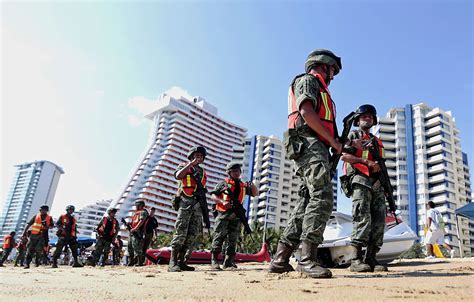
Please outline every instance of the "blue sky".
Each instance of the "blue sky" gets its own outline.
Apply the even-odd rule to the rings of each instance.
[[[53,209],[57,213],[69,202],[81,206],[101,198],[117,198],[146,146],[150,125],[142,116],[148,103],[171,86],[180,86],[193,95],[200,95],[219,108],[220,116],[249,129],[249,135],[260,134],[281,136],[285,129],[287,112],[286,97],[288,86],[295,75],[303,72],[304,61],[308,53],[316,48],[329,48],[342,57],[343,69],[330,86],[339,113],[338,120],[362,103],[373,103],[383,115],[390,108],[423,102],[452,111],[461,132],[462,148],[473,161],[473,48],[473,5],[471,1],[322,1],[313,2],[293,1],[222,1],[208,2],[189,1],[185,2],[87,3],[2,3],[1,70],[1,198],[5,198],[14,164],[37,159],[46,159],[61,165],[66,173],[60,181]],[[345,212],[350,211],[350,205],[345,199],[339,208]]]

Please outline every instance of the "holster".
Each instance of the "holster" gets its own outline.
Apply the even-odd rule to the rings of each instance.
[[[175,211],[178,211],[179,209],[181,200],[182,200],[180,196],[175,196],[172,200],[172,206]]]
[[[352,196],[353,192],[352,183],[352,177],[347,175],[343,175],[339,178],[340,180],[341,186],[341,190],[344,194],[348,198]]]
[[[298,134],[298,130],[294,129],[288,129],[288,130],[284,132],[283,138],[283,142],[288,158],[292,160],[296,160],[302,155],[303,143],[303,142]]]

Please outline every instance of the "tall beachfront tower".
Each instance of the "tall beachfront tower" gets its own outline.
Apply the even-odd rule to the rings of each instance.
[[[392,108],[385,117],[381,117],[374,133],[382,139],[385,149],[386,163],[395,191],[395,197],[403,220],[408,222],[413,230],[422,238],[424,237],[424,225],[426,214],[425,206],[428,201],[433,201],[441,212],[446,223],[446,232],[449,243],[455,247],[459,254],[459,238],[463,243],[463,255],[470,255],[470,245],[469,222],[466,218],[459,218],[460,239],[457,235],[454,211],[467,203],[471,202],[471,193],[469,171],[467,156],[462,152],[460,134],[451,112],[421,104],[407,105],[402,108]]]
[[[3,241],[4,236],[14,231],[18,234],[23,231],[28,221],[38,212],[41,205],[47,204],[51,209],[60,176],[64,173],[63,169],[51,161],[42,161],[37,161],[16,165],[17,169],[12,180],[10,189],[4,204],[3,210],[0,219],[0,242]]]
[[[110,207],[119,208],[118,217],[131,217],[135,199],[139,197],[145,198],[147,206],[155,207],[159,225],[158,229],[162,232],[173,232],[177,212],[172,209],[171,201],[177,192],[177,182],[174,176],[175,170],[179,164],[185,162],[188,151],[195,146],[203,146],[207,149],[208,155],[203,166],[207,173],[208,179],[207,186],[211,191],[216,184],[226,177],[225,168],[226,164],[231,161],[234,150],[242,146],[247,130],[220,117],[216,108],[201,97],[197,96],[193,97],[180,88],[172,88],[158,97],[155,109],[145,116],[154,122],[150,135],[150,141],[137,166],[133,171],[118,199],[113,202]],[[128,232],[121,232],[124,237],[128,238]],[[209,204],[213,202],[208,194]]]

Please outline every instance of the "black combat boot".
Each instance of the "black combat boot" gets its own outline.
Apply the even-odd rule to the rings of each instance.
[[[296,270],[309,276],[313,278],[328,278],[332,277],[331,271],[323,267],[318,263],[317,258],[317,249],[318,245],[307,241],[303,241],[302,244],[301,254],[301,258],[299,262]]]
[[[235,255],[226,255],[224,260],[223,267],[224,271],[226,269],[236,269],[238,268],[234,261]]]
[[[292,254],[294,249],[293,247],[281,242],[278,242],[277,250],[271,263],[269,268],[269,272],[272,273],[284,273],[294,271],[293,267],[289,264],[289,260]]]
[[[57,258],[53,257],[52,262],[52,268],[58,268],[57,262]]]
[[[182,272],[183,271],[195,271],[195,268],[191,266],[187,265],[187,262],[185,258],[186,254],[186,251],[182,252],[180,252],[178,258],[178,265]]]
[[[219,266],[218,257],[218,256],[220,253],[221,252],[213,251],[211,255],[211,268],[214,270],[221,270],[221,267]]]
[[[126,265],[129,266],[134,266],[137,262],[137,258],[135,257],[131,257],[128,259],[130,259],[128,264]]]
[[[28,269],[30,268],[30,264],[32,260],[32,259],[27,257],[25,262],[24,269]]]
[[[145,256],[137,256],[138,260],[136,265],[134,266],[144,266],[145,258]]]
[[[358,245],[353,245],[351,246],[352,250],[351,261],[350,271],[353,272],[370,272],[371,270],[370,266],[363,261],[362,256],[362,246]]]
[[[75,268],[79,268],[84,266],[79,262],[77,257],[74,257],[74,262],[72,267]]]
[[[168,270],[168,272],[181,272],[181,268],[179,267],[178,260],[178,254],[179,252],[177,248],[172,248],[170,258]]]
[[[375,272],[387,272],[388,270],[387,266],[384,265],[378,262],[376,258],[376,255],[379,249],[379,248],[376,247],[370,244],[367,248],[365,256],[365,263],[370,266],[370,271]]]

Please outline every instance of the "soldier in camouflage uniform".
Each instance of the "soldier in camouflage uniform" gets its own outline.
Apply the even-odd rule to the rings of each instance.
[[[129,246],[131,245],[131,252],[130,254],[132,258],[130,261],[129,266],[135,265],[136,266],[143,266],[145,261],[145,256],[143,251],[144,243],[145,223],[149,215],[148,211],[145,208],[145,201],[142,199],[137,199],[135,202],[136,210],[132,217],[129,241]]]
[[[218,256],[221,252],[223,243],[227,238],[227,244],[223,266],[224,269],[229,268],[237,268],[234,262],[234,258],[236,253],[236,244],[241,232],[241,223],[239,219],[232,210],[231,200],[236,199],[242,204],[246,195],[255,196],[259,193],[253,182],[243,182],[240,180],[241,170],[241,164],[234,162],[227,164],[226,171],[230,176],[217,185],[212,193],[214,198],[219,199],[219,202],[216,203],[217,217],[215,223],[215,228],[213,240],[211,248],[212,255],[211,260],[211,268],[217,270],[221,270],[218,261]]]
[[[25,257],[26,255],[26,251],[27,247],[28,239],[27,237],[22,237],[21,236],[20,241],[17,247],[17,255],[14,264],[14,266],[18,266],[18,263],[20,263],[20,266],[23,266]],[[28,231],[29,234],[32,234],[30,233],[32,232]]]
[[[24,268],[29,270],[33,255],[35,253],[36,262],[36,266],[39,266],[39,261],[42,257],[44,250],[45,245],[48,243],[48,230],[54,226],[54,224],[51,216],[48,215],[49,207],[48,205],[42,205],[40,208],[40,212],[30,220],[26,226],[24,231],[22,237],[26,237],[29,228],[31,227],[31,234],[29,237],[27,248],[26,260]]]
[[[99,262],[101,256],[103,256],[100,265],[105,267],[111,247],[111,245],[117,235],[119,231],[119,224],[115,216],[117,209],[111,208],[107,210],[108,216],[102,218],[98,225],[96,229],[97,235],[97,240],[93,257],[91,264],[94,266]]]
[[[203,219],[200,204],[196,203],[196,199],[194,195],[197,189],[196,181],[193,174],[197,175],[203,187],[205,188],[206,182],[206,174],[204,170],[200,165],[204,160],[207,154],[205,147],[194,147],[189,151],[188,156],[189,161],[178,166],[175,173],[175,177],[179,182],[179,197],[180,197],[178,214],[175,226],[176,231],[171,243],[172,250],[170,260],[168,271],[171,272],[190,271],[194,271],[196,268],[187,265],[185,256],[193,247],[197,236],[202,233]]]
[[[281,273],[293,271],[293,267],[289,263],[289,259],[296,248],[302,243],[301,257],[296,270],[314,278],[328,278],[332,276],[331,271],[321,266],[317,259],[317,246],[323,242],[323,233],[333,207],[333,196],[329,164],[329,148],[334,147],[334,152],[341,153],[343,145],[337,140],[338,135],[335,123],[335,105],[331,98],[328,87],[334,76],[338,74],[342,67],[341,59],[329,50],[319,49],[310,53],[305,63],[305,73],[296,77],[291,84],[288,95],[288,129],[284,135],[284,143],[287,155],[290,159],[294,159],[296,174],[301,178],[300,197],[291,215],[287,226],[279,240],[276,253],[268,270],[272,273]]]
[[[345,162],[344,166],[345,174],[341,179],[342,182],[347,182],[349,184],[341,186],[348,188],[345,192],[349,197],[352,196],[353,202],[352,212],[353,218],[353,229],[351,243],[353,249],[350,270],[354,272],[387,271],[387,267],[378,263],[375,257],[383,244],[383,240],[385,224],[386,210],[384,190],[378,179],[378,173],[380,170],[378,163],[373,160],[372,156],[368,150],[352,147],[346,147],[341,158]],[[349,140],[361,139],[366,141],[372,138],[378,140],[380,157],[384,155],[382,142],[370,134],[370,128],[377,124],[377,116],[376,109],[371,105],[362,105],[356,111],[356,116],[354,121],[354,125],[360,127],[349,134]],[[364,260],[362,248],[366,246],[366,254]]]
[[[70,248],[74,261],[73,267],[84,267],[79,261],[78,256],[77,229],[76,220],[73,214],[76,208],[72,205],[68,205],[66,208],[66,214],[61,215],[57,221],[56,225],[58,229],[57,236],[58,234],[58,241],[56,245],[56,249],[53,255],[52,264],[52,268],[57,268],[57,260],[60,256],[61,253],[66,246]]]

